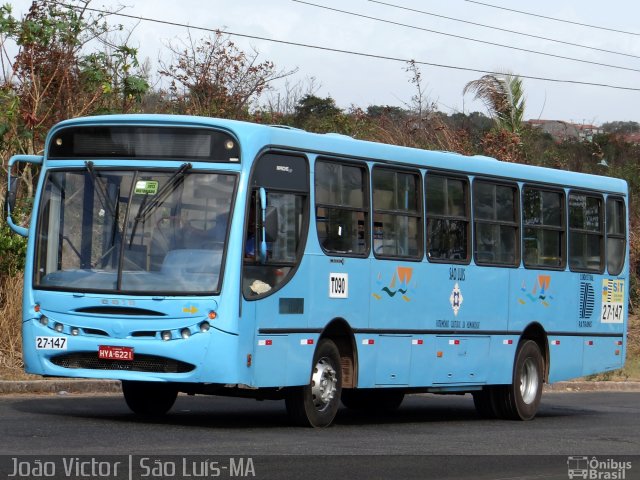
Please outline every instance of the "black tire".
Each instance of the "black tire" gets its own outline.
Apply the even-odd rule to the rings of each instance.
[[[488,419],[494,419],[498,417],[498,412],[496,411],[494,391],[495,387],[486,387],[482,390],[472,392],[474,404],[476,411],[481,418]]]
[[[287,411],[291,419],[299,426],[326,427],[332,423],[337,413],[340,401],[342,386],[342,376],[339,352],[334,342],[328,339],[324,339],[319,342],[313,357],[312,369],[309,384],[301,387],[295,387],[291,389],[285,399]]]
[[[371,412],[389,412],[398,409],[402,402],[405,395],[404,391],[395,389],[343,389],[341,399],[344,406],[350,409]]]
[[[149,382],[127,381],[122,381],[122,389],[126,403],[131,410],[138,415],[147,416],[159,416],[163,415],[171,409],[174,404],[178,394],[177,390],[168,384]]]
[[[536,342],[529,340],[522,340],[517,351],[511,385],[494,387],[494,406],[499,417],[514,420],[530,420],[534,418],[537,412],[541,398],[543,385],[544,360],[539,347]]]

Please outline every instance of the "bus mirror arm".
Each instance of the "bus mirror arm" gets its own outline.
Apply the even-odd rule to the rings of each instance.
[[[267,259],[267,242],[273,242],[277,239],[278,225],[277,208],[267,205],[267,196],[265,188],[261,187],[259,190],[261,216],[262,232],[258,251],[260,263],[266,263]]]
[[[16,193],[16,182],[17,178],[12,176],[9,174],[8,186],[5,197],[6,213],[10,217],[11,211],[15,209],[16,199],[17,198]]]
[[[8,177],[7,190],[5,196],[5,209],[7,217],[7,223],[14,232],[24,237],[28,236],[28,228],[19,225],[15,223],[12,217],[12,212],[15,208],[17,199],[18,177],[12,175],[12,168],[15,163],[25,163],[37,165],[41,165],[43,162],[43,156],[35,155],[14,155],[9,159],[8,166]]]
[[[259,257],[260,263],[266,263],[267,257],[266,225],[266,201],[266,191],[263,186],[259,189],[260,205],[261,213],[262,233],[259,246]]]

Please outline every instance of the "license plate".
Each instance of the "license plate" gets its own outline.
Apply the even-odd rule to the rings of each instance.
[[[109,346],[100,345],[98,351],[98,355],[99,359],[106,360],[116,360],[133,361],[134,353],[134,349],[131,347]]]

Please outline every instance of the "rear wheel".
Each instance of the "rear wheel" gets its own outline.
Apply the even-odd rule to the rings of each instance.
[[[150,382],[126,381],[122,381],[122,389],[126,403],[131,410],[138,415],[151,416],[159,416],[164,414],[170,410],[175,402],[178,393],[176,389],[167,384]]]
[[[543,383],[544,361],[539,346],[533,340],[525,340],[520,343],[515,361],[512,385],[494,387],[494,404],[499,417],[508,419],[521,420],[532,420],[535,416],[541,399]]]
[[[342,376],[339,352],[334,342],[328,339],[324,339],[319,342],[314,355],[310,383],[305,386],[292,388],[286,398],[286,408],[293,421],[301,426],[326,427],[330,425],[335,417],[339,406],[342,386]]]
[[[380,412],[397,410],[401,404],[405,395],[404,391],[392,389],[368,389],[364,390],[358,389],[344,389],[342,393],[341,399],[344,406],[350,409],[366,411],[376,411]]]

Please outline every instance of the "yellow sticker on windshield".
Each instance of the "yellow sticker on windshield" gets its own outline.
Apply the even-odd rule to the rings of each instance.
[[[159,184],[158,181],[148,180],[141,180],[136,182],[135,188],[134,190],[135,194],[154,195],[157,193]]]

